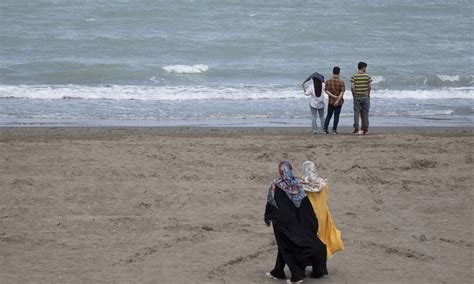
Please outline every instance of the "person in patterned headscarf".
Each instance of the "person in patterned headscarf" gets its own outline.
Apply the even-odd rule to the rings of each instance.
[[[296,207],[300,207],[301,202],[304,197],[306,197],[305,191],[303,190],[299,181],[293,174],[293,169],[291,163],[288,161],[283,161],[279,163],[278,170],[280,178],[274,180],[270,187],[269,193],[268,200],[272,205],[276,206],[274,199],[274,192],[277,187],[284,191],[288,198],[293,202]]]
[[[316,215],[318,220],[318,227],[317,234],[319,239],[324,242],[327,248],[327,258],[330,259],[335,252],[343,250],[344,247],[340,231],[337,229],[330,213],[328,205],[329,191],[327,180],[321,177],[316,170],[315,164],[311,161],[307,161],[302,164],[302,170],[303,174],[301,180],[302,187],[306,193]]]
[[[273,225],[273,229],[278,249],[277,259],[273,270],[265,275],[278,279],[286,279],[283,266],[288,265],[291,272],[291,282],[297,283],[305,278],[305,267],[311,265],[313,270],[310,276],[314,278],[318,278],[328,274],[326,264],[327,251],[324,243],[319,240],[316,233],[318,228],[317,219],[312,207],[299,181],[293,174],[293,169],[290,161],[281,161],[278,167],[280,177],[272,182],[268,190],[267,202],[264,219],[267,226]]]

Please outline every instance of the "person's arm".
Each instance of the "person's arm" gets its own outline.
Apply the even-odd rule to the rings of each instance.
[[[326,90],[325,89],[326,94],[330,97],[337,99],[339,97],[337,96]]]
[[[313,79],[314,77],[317,80],[321,81],[321,83],[324,83],[324,76],[323,76],[320,74],[316,72],[315,72],[312,74],[306,79],[302,82],[302,86],[303,85],[307,82]]]
[[[314,73],[312,74],[306,79],[302,82],[302,86],[304,86],[305,83],[312,79]]]
[[[326,94],[330,97],[336,98],[337,100],[337,96],[333,94],[327,89],[327,85],[325,83],[325,87],[324,90]]]
[[[373,80],[369,79],[368,86],[368,95],[370,98],[371,90],[371,81]]]
[[[276,208],[268,203],[266,205],[266,209],[264,215],[264,223],[268,226],[270,226],[272,220],[272,216],[273,216],[275,210],[277,210]]]
[[[342,98],[342,96],[340,95],[335,97],[337,98],[336,99],[334,104],[336,105],[334,106],[338,106]]]
[[[353,97],[355,93],[355,83],[354,76],[352,76],[351,79],[351,90]]]
[[[342,91],[337,98],[336,103],[337,106],[339,103],[343,98],[345,91]]]
[[[340,104],[339,103],[343,98],[345,91],[345,86],[343,81],[342,86],[342,88],[340,94],[339,93],[338,97],[336,101],[336,104]]]

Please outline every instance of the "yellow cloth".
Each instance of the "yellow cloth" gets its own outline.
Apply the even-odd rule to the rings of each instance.
[[[345,249],[341,237],[340,231],[336,227],[332,219],[328,206],[328,192],[329,190],[326,184],[320,192],[306,192],[315,213],[317,217],[319,227],[317,234],[320,240],[326,245],[327,249],[327,259],[330,259],[335,252]]]

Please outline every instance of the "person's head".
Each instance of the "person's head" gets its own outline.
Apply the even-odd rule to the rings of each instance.
[[[315,162],[310,161],[306,161],[302,164],[302,168],[303,176],[308,175],[309,175],[313,172],[316,172],[316,167],[314,163]]]
[[[358,65],[358,70],[361,71],[366,72],[367,64],[368,63],[363,62],[359,62]]]
[[[336,66],[336,67],[333,68],[333,76],[335,77],[339,77],[340,73],[340,68]]]
[[[302,164],[302,170],[303,174],[301,178],[304,182],[302,186],[304,190],[312,192],[320,192],[325,185],[326,185],[326,181],[320,177],[319,173],[316,171],[316,167],[314,163],[311,161],[307,161]]]
[[[288,161],[286,160],[279,162],[278,169],[280,177],[284,179],[287,178],[292,178],[293,176],[293,169],[292,164]]]

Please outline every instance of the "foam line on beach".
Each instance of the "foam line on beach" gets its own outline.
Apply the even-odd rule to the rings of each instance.
[[[228,100],[248,100],[271,99],[293,99],[304,98],[302,91],[294,87],[268,86],[238,86],[234,87],[216,86],[200,86],[196,87],[184,86],[144,86],[124,85],[91,86],[77,85],[24,85],[18,86],[0,85],[0,98],[11,98],[44,99],[48,100],[55,99],[88,99],[135,100],[173,101],[190,100],[215,100],[219,99]],[[451,88],[427,90],[374,90],[372,96],[376,98],[395,99],[407,99],[407,98],[424,100],[429,99],[474,99],[474,87],[466,87],[464,88]],[[345,99],[351,100],[350,91],[346,92]]]

